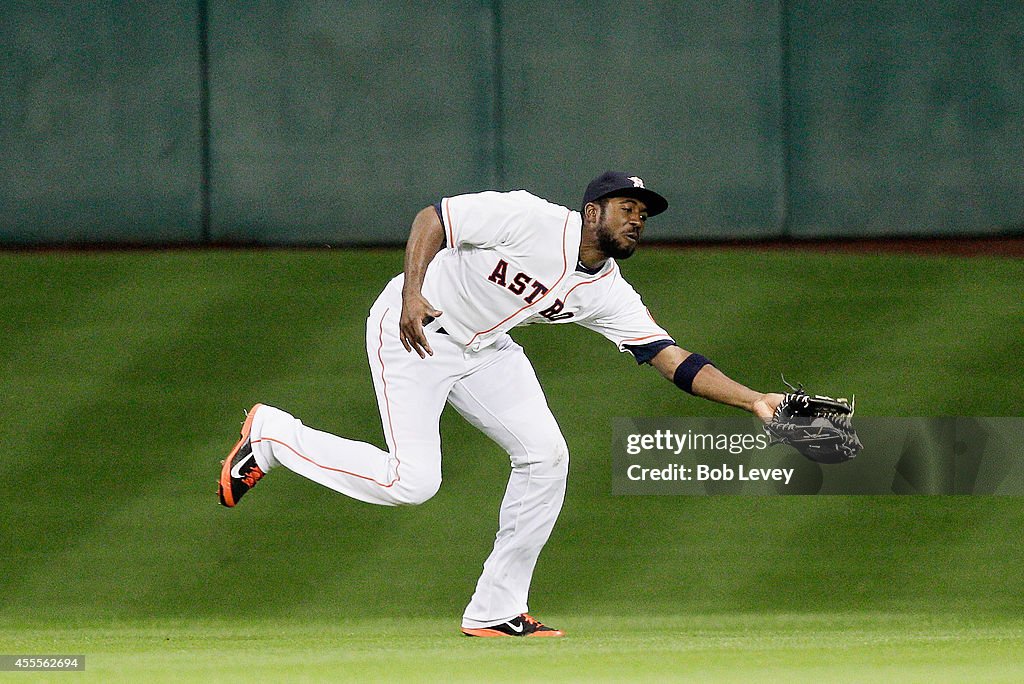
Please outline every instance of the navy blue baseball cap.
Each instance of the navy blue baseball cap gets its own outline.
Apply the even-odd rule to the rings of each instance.
[[[606,171],[589,183],[584,194],[582,206],[604,198],[615,197],[631,197],[643,201],[647,208],[648,217],[652,217],[665,211],[668,207],[668,201],[659,194],[645,187],[643,180],[638,176],[616,171]]]

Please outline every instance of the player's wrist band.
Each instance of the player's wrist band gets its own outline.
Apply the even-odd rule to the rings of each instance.
[[[714,365],[708,358],[696,353],[692,353],[682,361],[677,368],[674,374],[673,379],[674,384],[684,391],[690,394],[694,394],[692,387],[693,381],[698,372],[706,365]]]

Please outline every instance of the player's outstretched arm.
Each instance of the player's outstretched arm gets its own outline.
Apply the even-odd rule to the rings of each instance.
[[[405,251],[404,264],[403,306],[399,325],[400,329],[400,338],[405,349],[410,352],[414,351],[422,358],[433,353],[422,326],[431,319],[441,316],[442,312],[434,308],[423,296],[421,291],[427,267],[444,243],[444,228],[434,207],[430,206],[420,211],[414,219]]]
[[[782,400],[784,395],[773,393],[761,393],[751,389],[731,379],[710,363],[704,363],[703,357],[691,353],[677,346],[668,346],[651,359],[651,364],[666,378],[692,394],[709,400],[747,410],[767,422],[773,416],[775,409]]]

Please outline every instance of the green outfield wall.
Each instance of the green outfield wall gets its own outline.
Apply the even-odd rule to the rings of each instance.
[[[1024,221],[1024,119],[1020,115],[1024,102],[1024,2],[938,2],[931,0],[874,0],[862,3],[795,1],[788,3],[788,160],[790,229],[798,236],[983,233],[1021,231]]]
[[[402,242],[413,213],[440,195],[492,188],[524,188],[574,207],[588,179],[610,166],[637,170],[670,199],[672,212],[648,227],[653,239],[1008,234],[1024,230],[1024,56],[1024,4],[1009,0],[976,3],[875,0],[860,3],[683,1],[562,3],[443,0],[435,3],[182,0],[151,5],[127,2],[69,3],[45,0],[0,4],[0,174],[0,243],[391,244]]]
[[[197,32],[197,7],[194,1],[174,0],[159,3],[31,1],[0,2],[0,224],[0,240],[7,243],[100,242],[199,242],[202,238],[202,206],[199,43]]]

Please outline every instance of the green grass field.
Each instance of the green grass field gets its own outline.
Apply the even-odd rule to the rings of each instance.
[[[534,615],[569,632],[567,640],[500,643],[459,637],[458,620],[493,538],[508,458],[451,411],[442,418],[445,482],[438,496],[419,508],[389,509],[356,503],[284,471],[275,471],[234,511],[216,506],[216,474],[246,408],[257,400],[283,407],[313,426],[383,444],[362,341],[366,311],[387,279],[401,268],[401,251],[0,252],[0,306],[5,316],[0,348],[0,508],[4,522],[0,559],[0,653],[83,653],[86,673],[6,677],[114,680],[228,680],[250,672],[271,680],[525,680],[1021,681],[1024,595],[1024,507],[1019,497],[611,497],[610,420],[617,416],[732,415],[732,411],[684,395],[597,336],[574,325],[534,326],[515,333],[533,361],[573,454],[569,490],[561,518],[539,564],[530,600]],[[1012,259],[653,249],[623,266],[655,316],[685,346],[710,356],[729,374],[757,388],[778,388],[780,371],[823,392],[855,393],[863,416],[1020,416],[1024,262]]]
[[[0,630],[0,640],[34,653],[54,650],[86,655],[84,672],[49,674],[56,681],[270,681],[560,681],[871,682],[1019,682],[1024,675],[1024,618],[952,619],[927,615],[861,612],[830,614],[744,614],[659,617],[559,616],[572,635],[564,639],[490,640],[471,639],[455,635],[448,620],[419,618],[363,618],[343,623],[289,619],[230,622],[211,618],[199,620],[137,620],[62,629],[51,626]],[[35,679],[38,675],[7,675],[12,679]]]

